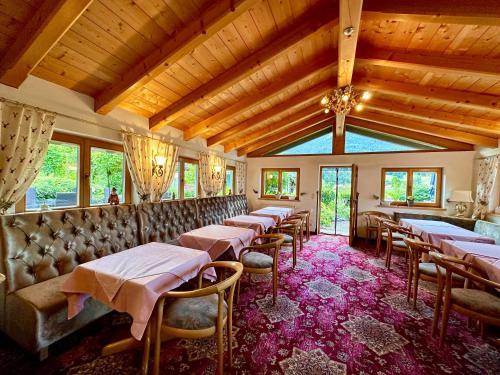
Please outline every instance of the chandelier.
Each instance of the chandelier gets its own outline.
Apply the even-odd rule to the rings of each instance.
[[[351,84],[343,87],[335,89],[334,91],[326,95],[322,98],[320,103],[324,108],[324,113],[328,113],[331,111],[338,115],[339,114],[348,114],[353,108],[357,111],[361,111],[363,108],[363,102],[371,98],[371,92],[365,91],[361,94],[355,90]]]

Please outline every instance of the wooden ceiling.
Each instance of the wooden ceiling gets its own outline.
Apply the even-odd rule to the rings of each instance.
[[[166,125],[182,130],[186,140],[199,136],[207,139],[208,146],[223,144],[225,151],[238,150],[238,155],[253,154],[322,130],[329,124],[346,122],[365,128],[429,142],[450,149],[471,149],[472,145],[497,147],[500,134],[500,10],[496,0],[423,0],[410,2],[387,0],[224,0],[2,0],[0,7],[0,82],[17,88],[29,74],[95,97],[95,111],[104,115],[117,106],[150,118],[150,129],[155,131]],[[322,114],[318,100],[330,89],[353,82],[356,88],[372,90],[373,96],[363,111],[351,113],[347,120]],[[342,31],[352,25],[355,33],[346,37]]]

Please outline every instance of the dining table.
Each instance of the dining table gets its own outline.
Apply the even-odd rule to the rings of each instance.
[[[231,258],[238,261],[240,251],[245,247],[249,246],[256,234],[253,229],[221,225],[209,225],[185,233],[180,236],[178,240],[181,245],[191,248],[202,250],[208,253],[213,261],[218,258],[223,254],[228,251]]]
[[[440,247],[441,240],[467,241],[468,242],[495,244],[495,240],[489,237],[483,235],[457,226],[443,221],[429,220],[405,219],[401,219],[399,224],[409,229],[414,233],[421,236],[424,241]]]
[[[500,245],[462,241],[442,240],[440,247],[443,253],[460,258],[464,260],[469,261],[483,271],[487,275],[490,280],[500,283]]]
[[[162,294],[176,288],[182,284],[197,276],[202,267],[211,262],[210,256],[205,251],[168,244],[152,242],[90,261],[79,265],[72,271],[61,287],[61,291],[66,294],[68,305],[68,319],[71,319],[84,309],[84,303],[89,298],[93,298],[115,310],[128,313],[132,318],[131,333],[132,337],[105,346],[102,350],[103,355],[111,354],[136,347],[140,344],[157,301]],[[211,281],[216,281],[216,273],[214,268],[209,268],[204,271],[203,277]]]
[[[280,224],[282,220],[286,219],[286,218],[294,213],[294,209],[290,207],[279,207],[269,206],[250,212],[250,215],[255,216],[266,217],[270,217],[275,221],[276,225]]]
[[[271,228],[275,226],[275,222],[273,218],[269,217],[262,216],[244,215],[238,215],[224,220],[224,225],[251,229],[255,231],[256,235],[260,235],[264,234]]]

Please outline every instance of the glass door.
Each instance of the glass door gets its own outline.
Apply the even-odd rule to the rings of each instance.
[[[351,197],[352,191],[351,187],[352,179],[352,167],[345,167],[323,166],[320,169],[320,190],[319,195],[320,199],[319,206],[319,223],[320,233],[349,236],[350,232],[351,204]]]

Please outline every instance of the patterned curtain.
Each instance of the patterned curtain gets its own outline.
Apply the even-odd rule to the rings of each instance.
[[[496,176],[497,176],[500,163],[500,155],[496,155],[487,157],[481,160],[479,164],[478,177],[476,195],[472,217],[475,219],[484,219],[487,213],[489,203],[495,182]]]
[[[213,154],[200,153],[199,165],[200,169],[200,178],[201,186],[206,197],[207,196],[216,196],[218,193],[223,191],[226,173],[226,163],[225,159]]]
[[[245,194],[246,188],[246,163],[238,162],[236,162],[236,194]]]
[[[56,115],[30,106],[2,100],[0,104],[0,113],[2,125],[0,129],[0,214],[3,214],[14,204],[22,198],[38,174],[43,162],[54,128]]]
[[[168,189],[175,173],[175,166],[178,154],[178,146],[156,139],[131,133],[122,133],[124,148],[132,180],[142,201],[159,202],[162,196]],[[165,163],[162,176],[153,175],[152,170],[155,156],[163,156],[165,159]]]

